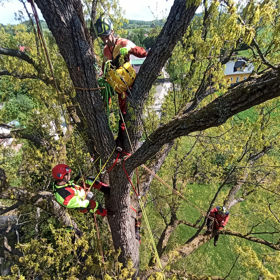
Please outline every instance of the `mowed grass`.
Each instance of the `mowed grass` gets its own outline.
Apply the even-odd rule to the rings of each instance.
[[[203,245],[188,257],[181,259],[172,265],[172,269],[177,269],[194,275],[201,276],[203,275],[225,277],[231,271],[230,276],[226,279],[256,279],[259,275],[258,271],[248,267],[243,258],[239,256],[238,248],[251,248],[260,256],[273,253],[274,251],[265,246],[236,237],[223,235],[221,234],[218,242],[218,246],[214,247],[212,240]],[[217,190],[218,186],[209,185],[189,184],[184,194],[185,199],[180,199],[180,206],[177,212],[178,219],[185,220],[194,224],[201,216],[201,212],[206,212],[213,197]],[[197,230],[182,224],[177,227],[170,239],[167,247],[167,251],[171,251],[177,246],[186,242]],[[153,237],[156,243],[164,227],[163,222],[153,203],[149,203],[146,209],[149,217],[149,222],[153,232]],[[151,239],[147,232],[145,223],[143,221],[143,226],[144,234],[142,234],[141,255],[141,269],[145,269],[149,259],[153,253],[153,249],[151,245]],[[243,223],[242,218],[237,212],[233,210],[227,228],[234,231],[238,231],[240,217],[240,229]],[[215,206],[223,204],[223,200],[224,196],[227,192],[229,187],[225,186],[214,205]],[[267,230],[269,229],[260,227],[259,230]],[[263,235],[258,237],[268,238]],[[166,194],[169,192],[165,189]]]

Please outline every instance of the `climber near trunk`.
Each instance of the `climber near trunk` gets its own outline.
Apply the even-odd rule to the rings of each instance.
[[[229,213],[224,206],[217,206],[211,210],[207,219],[206,226],[207,224],[207,232],[212,234],[214,237],[214,246],[217,246],[217,242],[219,238],[219,235],[221,231],[226,225],[229,219]]]
[[[99,17],[95,24],[95,29],[97,34],[101,39],[105,45],[103,51],[104,59],[102,69],[107,71],[106,78],[107,81],[118,95],[119,105],[121,113],[123,116],[124,120],[127,113],[127,96],[129,96],[130,90],[137,74],[129,62],[130,60],[130,54],[140,58],[146,57],[147,53],[145,49],[136,45],[128,39],[117,37],[114,33],[113,26],[110,20],[105,18]],[[119,126],[119,131],[117,141],[117,146],[123,148],[123,142],[125,135],[125,124],[120,117]]]
[[[59,204],[67,208],[72,208],[77,209],[84,213],[90,212],[92,213],[96,213],[101,216],[107,216],[107,210],[102,208],[97,201],[93,200],[93,193],[88,190],[92,187],[99,190],[105,194],[109,195],[110,191],[110,187],[106,184],[96,180],[92,177],[86,178],[85,183],[83,187],[75,183],[71,178],[71,170],[69,166],[64,164],[57,164],[52,170],[52,176],[55,180],[53,187],[54,191],[54,195]]]

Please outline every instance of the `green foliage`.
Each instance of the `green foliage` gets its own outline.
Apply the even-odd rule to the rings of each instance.
[[[231,210],[228,229],[245,235],[253,229],[256,237],[279,243],[279,233],[265,234],[280,228],[276,217],[280,217],[279,206],[279,181],[280,151],[277,145],[279,141],[279,101],[271,101],[236,115],[218,128],[211,128],[206,131],[193,133],[188,136],[177,140],[158,174],[186,199],[178,196],[157,181],[153,181],[149,195],[145,198],[150,222],[157,242],[174,212],[182,223],[173,231],[164,252],[175,255],[177,246],[185,243],[195,232],[194,228],[185,226],[183,222],[202,224],[202,213],[207,211],[213,197],[228,175],[232,171],[214,203],[215,206],[223,204],[232,186],[246,179],[236,196],[246,200],[235,205]],[[57,92],[51,83],[45,81],[51,77],[43,52],[37,48],[36,39],[28,24],[0,27],[1,47],[17,49],[19,45],[26,45],[27,53],[43,71],[40,78],[19,80],[10,76],[0,78],[1,100],[4,104],[0,114],[1,122],[18,121],[22,132],[41,140],[41,145],[20,139],[14,142],[22,145],[20,152],[1,147],[0,167],[6,170],[9,183],[13,186],[21,186],[33,192],[50,189],[50,170],[56,163],[64,161],[70,164],[75,175],[81,171],[87,175],[96,172],[84,141],[87,136],[86,132],[77,132],[66,113],[66,106],[73,105],[69,97],[74,95],[70,77],[52,35],[44,27],[44,33],[61,93]],[[203,14],[197,15],[181,41],[175,48],[166,66],[172,85],[163,104],[161,119],[153,110],[155,87],[151,90],[145,107],[144,130],[143,140],[163,123],[167,122],[186,107],[187,103],[197,98],[208,90],[213,92],[198,105],[197,110],[227,92],[229,85],[224,76],[224,59],[234,50],[242,49],[237,56],[243,55],[253,63],[256,71],[267,68],[254,45],[254,38],[270,64],[279,64],[279,1],[245,1],[243,10],[233,5],[233,1],[228,1],[229,6],[219,6],[219,1],[205,1],[207,17]],[[99,223],[101,230],[101,242],[96,237],[94,225],[90,218],[70,209],[69,214],[74,217],[84,234],[80,239],[74,238],[74,233],[66,230],[53,218],[44,213],[36,220],[36,209],[25,205],[17,211],[25,217],[18,249],[22,255],[14,260],[12,274],[5,279],[28,279],[37,277],[63,279],[130,279],[135,272],[130,261],[125,268],[118,261],[119,252],[114,254],[109,231],[106,222]],[[257,243],[222,235],[216,249],[210,241],[202,246],[190,256],[170,265],[168,269],[177,269],[189,274],[225,277],[238,257],[230,279],[254,279],[261,276],[267,279],[278,279],[280,258],[278,253]],[[125,35],[137,44],[148,48],[153,45],[163,23],[134,21],[124,22],[117,1],[98,1],[97,17],[103,14],[104,9],[113,22],[115,30],[120,36]],[[34,67],[13,57],[1,56],[0,61],[1,68],[13,73],[33,75],[38,74]],[[146,271],[153,256],[150,240],[143,222],[141,244],[141,270]],[[110,124],[113,132],[117,134],[118,102],[115,94],[110,112]],[[99,248],[99,241],[102,245],[105,260],[104,264]],[[101,54],[102,46],[95,42],[96,52]],[[162,274],[151,275],[150,279],[162,279]],[[38,224],[40,228],[39,234],[35,229]],[[93,1],[83,1],[89,5]]]
[[[99,279],[102,277],[109,280],[127,279],[131,278],[135,271],[130,260],[125,268],[117,259],[119,254],[113,252],[109,250],[104,253],[105,262],[98,249],[100,245],[93,228],[90,232],[85,230],[82,238],[77,238],[72,230],[68,230],[63,228],[56,228],[50,223],[48,234],[45,238],[41,237],[36,239],[32,239],[27,243],[22,243],[17,246],[22,255],[15,260],[15,264],[11,267],[12,275],[6,278],[1,279],[17,279],[19,274],[23,279],[27,279],[39,277],[43,279],[51,279],[55,276],[56,279],[74,279],[78,278],[89,279]]]

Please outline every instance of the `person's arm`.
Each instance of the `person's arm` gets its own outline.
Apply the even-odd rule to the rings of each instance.
[[[131,54],[137,57],[142,58],[147,56],[147,54],[146,50],[142,47],[137,46],[132,42],[129,40],[123,39],[123,41],[121,43],[120,54],[125,55],[129,55]]]
[[[142,47],[137,46],[135,47],[130,49],[129,54],[135,55],[137,57],[142,58],[147,56],[147,54],[146,50]]]
[[[88,177],[87,177],[85,182],[87,185],[87,187],[92,187],[98,190],[102,190],[101,191],[105,188],[109,188],[110,187],[106,184],[98,180],[95,180],[95,177],[91,176],[90,176]]]
[[[229,219],[229,215],[228,214],[222,222],[221,220],[220,227],[219,229],[223,229],[226,225],[227,224]]]

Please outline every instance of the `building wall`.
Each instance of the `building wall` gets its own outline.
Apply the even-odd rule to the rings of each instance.
[[[230,82],[232,84],[240,82],[244,80],[248,79],[248,78],[250,74],[249,73],[246,73],[242,74],[236,74],[226,75],[226,77]]]

